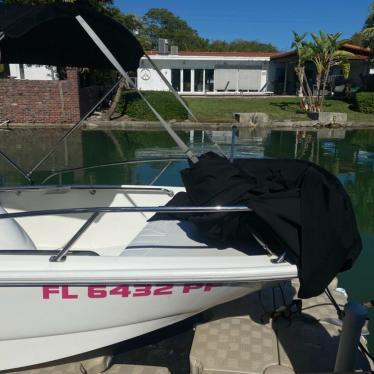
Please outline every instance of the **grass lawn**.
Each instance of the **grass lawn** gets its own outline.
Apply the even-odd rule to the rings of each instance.
[[[307,120],[307,115],[299,110],[299,100],[297,97],[293,98],[287,97],[239,98],[211,98],[213,97],[202,98],[186,97],[185,99],[192,110],[200,121],[205,122],[233,122],[233,113],[238,112],[259,112],[268,113],[271,119],[276,120]],[[374,114],[364,114],[350,109],[350,103],[340,100],[327,100],[325,106],[324,111],[339,112],[347,112],[349,121],[361,123],[374,122]]]

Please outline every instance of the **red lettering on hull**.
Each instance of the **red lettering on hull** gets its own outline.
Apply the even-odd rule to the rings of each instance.
[[[223,286],[218,284],[186,284],[182,285],[130,285],[109,286],[97,285],[82,287],[71,287],[75,289],[86,290],[86,292],[74,293],[69,286],[42,286],[42,299],[45,300],[58,299],[67,300],[75,300],[85,296],[90,299],[104,299],[108,297],[120,297],[124,298],[135,297],[140,298],[145,297],[156,296],[183,295],[193,294],[199,292],[210,292],[217,288]]]

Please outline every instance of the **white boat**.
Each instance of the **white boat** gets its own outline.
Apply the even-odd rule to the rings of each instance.
[[[246,249],[217,249],[200,238],[196,228],[188,221],[148,221],[152,211],[174,210],[162,207],[182,188],[139,186],[106,187],[102,186],[36,187],[1,188],[0,197],[2,209],[18,217],[0,221],[0,297],[2,301],[0,325],[0,369],[3,370],[36,364],[75,355],[119,342],[179,321],[213,306],[242,296],[266,286],[275,281],[291,279],[297,276],[297,267],[286,262],[278,263],[266,253],[251,249],[251,242]],[[76,213],[78,207],[83,208],[91,213]],[[68,253],[59,258],[68,248]]]

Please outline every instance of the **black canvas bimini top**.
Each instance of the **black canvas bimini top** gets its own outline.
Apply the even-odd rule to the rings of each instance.
[[[61,3],[39,6],[17,5],[0,5],[0,59],[0,63],[15,63],[100,68],[114,68],[84,30],[75,17],[79,15],[85,20],[100,38],[120,63],[125,70],[129,71],[138,69],[140,59],[144,53],[143,48],[133,34],[114,19],[85,6]],[[1,32],[4,36],[1,40]]]

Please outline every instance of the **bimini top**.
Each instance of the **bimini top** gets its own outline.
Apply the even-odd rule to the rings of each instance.
[[[112,65],[86,33],[75,17],[80,16],[85,20],[110,50],[126,71],[138,69],[140,59],[144,53],[142,46],[130,31],[113,19],[86,6],[62,3],[39,6],[15,5],[0,5],[0,63],[16,63],[99,68],[112,68]]]

